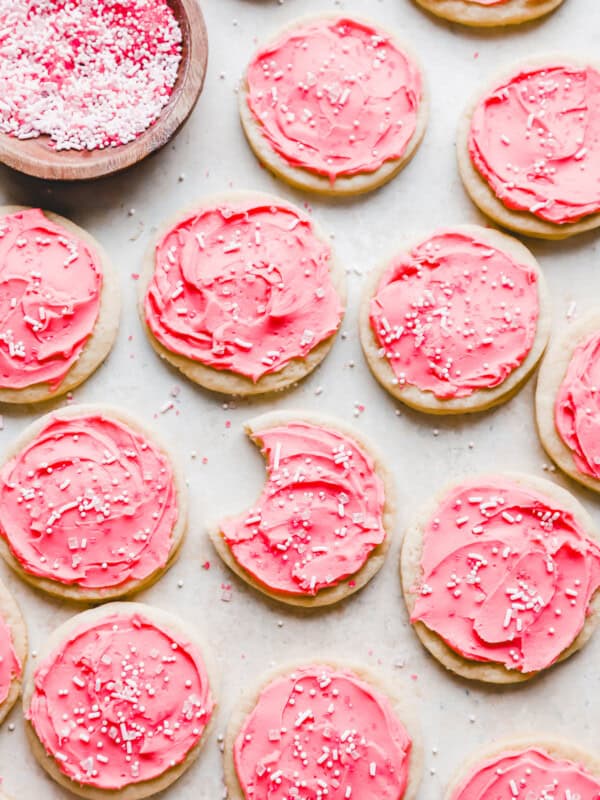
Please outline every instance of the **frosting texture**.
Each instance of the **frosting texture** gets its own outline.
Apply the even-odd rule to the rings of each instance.
[[[418,109],[422,100],[422,79],[417,65],[383,32],[350,18],[316,20],[299,25],[283,33],[276,42],[260,50],[251,61],[247,71],[247,104],[267,142],[288,164],[328,177],[333,182],[339,177],[377,171],[386,161],[401,159],[416,129]]]
[[[193,644],[140,614],[113,613],[98,621],[81,625],[39,665],[34,676],[34,689],[26,715],[47,753],[51,755],[62,773],[75,782],[100,789],[117,790],[132,784],[157,778],[170,768],[181,763],[201,738],[212,715],[214,705],[204,662]]]
[[[439,399],[467,397],[477,390],[493,388],[501,384],[524,362],[535,340],[539,313],[538,280],[536,269],[519,263],[507,253],[463,232],[448,230],[437,233],[394,261],[381,278],[370,304],[370,323],[382,355],[394,371],[396,385],[414,385],[422,391],[432,392]]]
[[[412,742],[405,728],[396,717],[388,699],[351,672],[326,666],[305,666],[288,676],[276,679],[262,691],[255,707],[248,716],[234,744],[234,765],[246,800],[286,800],[291,797],[336,800],[371,797],[380,800],[401,800],[407,788]]]
[[[298,421],[256,432],[252,436],[261,446],[267,461],[268,478],[257,504],[248,512],[222,523],[221,532],[233,556],[243,569],[268,589],[285,594],[314,596],[322,589],[333,586],[359,570],[366,562],[373,550],[386,539],[382,516],[385,503],[384,484],[376,471],[373,459],[352,439],[333,429]]]
[[[473,661],[502,663],[506,668],[528,673],[544,669],[554,663],[572,644],[583,628],[593,595],[600,587],[600,545],[585,532],[570,511],[560,508],[552,498],[501,477],[491,480],[473,481],[452,490],[442,501],[424,528],[420,583],[412,589],[417,595],[410,621],[420,621],[437,634],[458,654]]]
[[[512,800],[553,800],[563,800],[600,800],[600,781],[593,776],[582,766],[570,760],[554,758],[540,748],[533,747],[525,750],[503,753],[479,765],[452,793],[450,800],[491,800],[491,798],[506,798]]]
[[[157,244],[155,258],[155,270],[145,297],[144,308],[145,319],[153,335],[168,350],[218,370],[228,370],[256,381],[266,374],[279,371],[294,359],[306,357],[317,345],[335,333],[343,317],[343,308],[330,275],[332,255],[330,247],[316,235],[308,217],[287,205],[249,202],[205,208],[176,224]]]
[[[571,452],[575,465],[581,473],[600,479],[600,331],[587,338],[575,348],[564,379],[557,394],[554,411],[556,428],[563,442]]]
[[[542,220],[556,224],[571,223],[600,210],[600,72],[591,67],[579,68],[572,65],[550,63],[540,68],[522,69],[503,82],[478,102],[472,117],[468,141],[469,154],[474,165],[496,195],[507,208],[529,212]]]
[[[0,613],[0,706],[5,702],[9,694],[13,681],[21,675],[22,669],[22,665],[16,653],[10,628]]]
[[[80,355],[94,328],[99,312],[102,282],[102,266],[98,257],[83,240],[78,239],[70,232],[47,219],[40,209],[27,209],[0,218],[0,388],[21,389],[40,383],[48,383],[52,390],[56,390]]]
[[[0,472],[0,534],[23,569],[30,575],[85,589],[116,588],[127,581],[142,581],[167,564],[173,542],[173,532],[178,516],[178,498],[172,468],[166,456],[142,434],[109,415],[83,412],[69,419],[51,415],[46,425],[21,451],[7,462]]]

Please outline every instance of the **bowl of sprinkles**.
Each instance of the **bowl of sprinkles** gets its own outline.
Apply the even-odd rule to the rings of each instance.
[[[0,7],[0,162],[26,174],[49,180],[79,180],[96,178],[123,170],[165,145],[190,115],[201,92],[205,76],[208,50],[206,28],[198,0],[44,0],[38,3],[27,0],[16,0]]]

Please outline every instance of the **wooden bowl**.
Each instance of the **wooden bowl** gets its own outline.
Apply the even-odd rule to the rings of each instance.
[[[49,136],[44,136],[23,140],[0,132],[0,162],[23,173],[42,179],[71,181],[92,179],[118,172],[137,163],[166,144],[183,124],[192,112],[204,84],[208,53],[208,37],[203,15],[197,0],[168,0],[182,31],[182,56],[175,85],[169,100],[154,123],[133,141],[116,147],[89,151],[67,150],[56,151],[50,145]]]

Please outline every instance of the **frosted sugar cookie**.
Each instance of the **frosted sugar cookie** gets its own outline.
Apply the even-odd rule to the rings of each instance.
[[[226,519],[210,531],[211,538],[220,556],[235,573],[253,587],[279,601],[298,606],[312,607],[328,605],[339,601],[366,585],[383,564],[393,532],[395,509],[391,477],[370,444],[349,427],[335,420],[302,412],[276,412],[256,418],[247,424],[246,431],[267,460],[267,479],[261,495],[253,507],[240,515]]]
[[[73,600],[96,601],[119,597],[140,590],[156,580],[173,562],[184,534],[187,518],[187,500],[183,478],[162,444],[138,422],[119,410],[102,406],[80,405],[57,410],[43,417],[28,428],[9,451],[0,470],[0,552],[10,566],[25,580],[46,592]]]
[[[213,684],[194,631],[176,617],[156,608],[136,603],[115,603],[78,614],[58,628],[50,638],[24,690],[24,707],[27,733],[35,757],[54,780],[75,794],[93,800],[117,796],[131,800],[139,800],[163,790],[183,774],[199,754],[215,711]]]
[[[564,0],[414,0],[422,7],[433,14],[447,20],[475,27],[493,27],[525,23],[543,16],[553,11],[561,5]]]
[[[27,403],[43,401],[63,394],[79,385],[100,365],[112,347],[118,328],[120,300],[117,276],[100,246],[88,233],[64,218],[37,209],[14,206],[0,207],[0,403]]]
[[[600,386],[600,314],[593,313],[570,325],[556,336],[552,342],[539,374],[536,397],[537,424],[543,446],[559,467],[571,477],[594,491],[600,491],[600,397],[598,393]]]
[[[473,201],[485,213],[501,225],[526,235],[552,239],[559,239],[600,226],[600,69],[585,59],[568,56],[541,56],[514,66],[495,78],[469,107],[460,124],[457,141],[459,169],[466,188]]]
[[[564,798],[568,800],[592,800],[600,795],[600,760],[595,756],[566,741],[539,736],[539,738],[509,740],[472,759],[451,785],[446,795],[446,800],[488,800],[492,797],[523,798]]]
[[[439,414],[463,413],[484,410],[505,401],[516,392],[534,369],[547,343],[551,321],[548,294],[543,276],[533,255],[518,241],[494,230],[466,225],[439,230],[419,242],[406,245],[401,252],[372,273],[367,283],[360,314],[361,343],[368,363],[375,377],[394,397],[419,410]]]
[[[16,602],[4,584],[0,580],[0,723],[4,720],[12,708],[20,693],[24,667],[27,656],[27,629],[23,618]]]
[[[265,679],[258,691],[242,699],[231,718],[225,742],[225,779],[231,800],[265,800],[272,797],[274,790],[283,797],[292,797],[297,789],[307,791],[310,797],[326,797],[330,800],[346,800],[350,798],[393,798],[397,800],[415,800],[421,776],[423,759],[418,728],[413,719],[413,712],[405,698],[383,686],[377,678],[362,668],[357,669],[329,661],[317,661],[278,671]]]
[[[374,23],[351,17],[324,15],[297,20],[254,54],[245,73],[239,94],[241,121],[250,145],[258,159],[281,179],[299,188],[332,195],[350,195],[372,190],[391,179],[413,156],[424,134],[427,118],[427,104],[420,66],[412,53],[391,34]]]
[[[600,607],[600,547],[591,518],[569,493],[550,482],[523,475],[506,474],[470,478],[448,488],[420,515],[404,536],[401,566],[403,589],[413,627],[426,648],[448,669],[464,677],[494,683],[512,683],[525,680],[575,652],[587,642],[598,622]]]
[[[161,233],[148,255],[140,309],[143,324],[155,351],[195,382],[208,389],[233,395],[256,395],[286,388],[311,372],[329,352],[343,316],[345,299],[345,274],[336,263],[329,242],[304,211],[267,194],[240,192],[205,199],[197,208],[181,215]]]

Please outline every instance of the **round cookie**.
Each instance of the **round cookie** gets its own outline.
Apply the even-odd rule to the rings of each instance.
[[[572,495],[549,481],[518,473],[503,473],[496,475],[483,475],[459,481],[447,487],[422,511],[405,533],[401,555],[401,579],[405,601],[414,630],[424,646],[445,668],[465,678],[494,684],[511,684],[526,681],[553,664],[566,659],[586,644],[600,621],[600,548],[592,519]],[[545,532],[554,525],[557,509],[566,512],[564,542],[576,542],[585,553],[569,572],[562,560],[556,569],[561,549],[551,554],[549,547],[540,548],[545,540],[540,538],[535,547],[524,552],[528,560],[525,569],[530,581],[540,586],[541,608],[521,598],[521,591],[528,592],[519,581],[522,574],[518,547],[522,547],[526,526],[519,517],[527,512]],[[430,564],[434,562],[441,581],[439,586],[451,602],[462,605],[488,576],[492,584],[481,592],[492,599],[475,617],[468,608],[447,610],[438,601],[437,610],[428,599],[437,593],[431,584],[436,576]],[[455,549],[451,522],[444,523],[443,551],[449,554],[441,560],[427,551],[428,567],[424,569],[425,531],[440,529],[442,513],[453,513],[455,530],[463,531],[464,544]],[[567,581],[589,565],[591,587],[582,604],[577,597],[581,592],[575,579],[572,587]],[[534,624],[548,621],[543,615],[546,608],[552,619],[543,636],[535,637]],[[571,616],[570,605],[574,610],[576,632],[562,629]],[[495,571],[502,568],[507,565],[503,583],[493,582]],[[468,655],[449,641],[450,636],[471,648]],[[448,620],[465,619],[465,625],[453,631]],[[528,633],[528,647],[523,647],[520,623]],[[504,506],[507,490],[513,493],[513,505]],[[464,578],[456,574],[463,565],[470,570]],[[508,607],[494,606],[499,596]],[[545,502],[548,510],[547,518],[540,516]],[[566,582],[554,587],[554,575],[562,582]],[[484,572],[491,561],[493,574]],[[517,589],[505,585],[511,578]],[[444,584],[444,569],[451,570]],[[488,519],[491,530],[489,536],[485,529]],[[559,534],[555,529],[554,538],[559,542]],[[559,596],[554,608],[551,601]],[[503,657],[512,665],[506,667]]]
[[[483,766],[496,763],[505,754],[522,755],[534,750],[548,758],[561,762],[569,762],[575,766],[577,772],[584,771],[593,779],[600,780],[600,761],[598,757],[568,741],[542,734],[538,736],[520,736],[498,742],[469,758],[457,773],[451,782],[445,795],[445,800],[465,800],[464,791],[472,782],[474,775],[478,773]],[[484,800],[485,794],[473,795],[473,800]],[[529,765],[523,774],[530,776],[534,773]],[[509,783],[508,789],[515,795]],[[573,800],[580,794],[572,794]],[[557,786],[561,790],[569,787]]]
[[[312,661],[306,661],[302,664],[289,664],[272,671],[262,679],[258,687],[241,696],[229,721],[224,744],[224,774],[230,800],[247,800],[239,779],[234,758],[236,740],[244,729],[250,716],[254,711],[263,693],[279,680],[312,668],[323,669],[331,674],[341,674],[348,675],[363,683],[391,708],[391,712],[411,741],[410,760],[405,791],[398,796],[398,800],[415,800],[422,774],[424,757],[419,726],[408,688],[400,688],[397,683],[393,688],[370,670],[334,659],[318,658]],[[328,797],[337,800],[348,797],[345,786],[335,787],[330,783]],[[326,678],[313,690],[326,692],[328,687]],[[325,767],[330,770],[331,762],[323,767],[318,763],[312,770],[322,769],[324,778],[328,778]],[[344,745],[350,731],[346,730],[341,734],[340,750]],[[370,780],[374,780],[373,767],[369,764]],[[296,692],[297,702],[306,696],[302,693]],[[332,735],[334,743],[340,734],[334,730]],[[366,796],[354,791],[351,796],[361,797]],[[330,713],[327,720],[335,727]],[[257,800],[262,800],[262,795],[256,795]],[[361,763],[358,758],[354,763]]]
[[[255,53],[242,80],[239,93],[239,110],[244,133],[258,160],[279,178],[294,187],[325,195],[340,196],[354,195],[374,190],[393,178],[413,157],[424,135],[427,123],[428,104],[422,71],[414,54],[390,32],[367,20],[339,14],[320,14],[299,19],[281,30],[278,35]],[[263,56],[271,63],[273,51],[303,31],[316,32],[324,39],[321,71],[332,85],[347,84],[339,95],[327,94],[337,126],[345,125],[349,141],[334,142],[338,150],[318,150],[312,130],[317,126],[313,111],[304,109],[313,100],[310,91],[314,84],[304,89],[297,109],[290,111],[287,102],[277,142],[267,137],[266,116],[276,109],[285,85],[281,80],[289,71],[287,65],[273,74],[274,85],[267,91],[259,88],[254,99],[252,83],[253,64]],[[389,45],[404,63],[405,83],[382,89],[376,109],[373,102],[368,110],[354,106],[351,91],[358,73],[365,73],[359,62],[358,47],[364,48],[364,38],[368,38],[370,50],[362,49],[361,56],[372,62],[372,52]],[[337,47],[346,59],[350,57],[334,36],[336,21],[354,26],[353,77],[338,74],[330,63]],[[305,65],[301,52],[292,53],[298,57],[298,80],[303,81],[308,71],[317,70],[315,53]],[[381,138],[378,151],[375,140],[368,142],[368,132],[376,131],[381,124],[394,134]],[[289,140],[302,143],[301,156],[293,157],[280,144]],[[327,93],[328,85],[315,90],[315,107],[324,114],[321,98]],[[363,95],[370,89],[371,76],[363,81]],[[261,105],[260,115],[251,108],[251,99]],[[387,76],[397,78],[399,69],[397,63]],[[269,79],[269,69],[256,72],[260,78]],[[344,163],[345,168],[333,169],[334,158]],[[311,165],[304,156],[308,151],[315,160]],[[357,149],[364,144],[367,153],[361,155]],[[284,132],[284,126],[290,126],[290,140]],[[384,60],[375,58],[378,69],[384,64]],[[326,120],[326,129],[331,130],[331,122]],[[377,74],[383,80],[383,68]],[[287,55],[282,52],[282,58],[289,62]],[[390,97],[396,102],[392,110]],[[314,49],[320,43],[315,37]],[[361,117],[365,124],[360,129]]]
[[[536,366],[547,344],[551,323],[550,300],[544,276],[531,252],[517,240],[498,231],[473,225],[461,225],[439,230],[427,237],[404,243],[396,254],[368,276],[360,310],[359,326],[362,348],[373,375],[389,393],[412,408],[431,414],[455,414],[482,411],[506,401],[518,391]],[[537,320],[534,307],[523,322],[524,331],[517,342],[511,343],[515,313],[521,313],[530,291],[537,296],[529,299],[529,306],[537,301]],[[388,296],[387,302],[398,318],[390,321],[385,315],[382,291],[394,291],[395,282],[403,287],[398,297]],[[489,298],[464,305],[463,298],[476,291],[475,280],[481,281],[479,292],[488,287]],[[399,358],[390,360],[384,353],[384,347],[394,348],[406,332],[411,334],[409,345],[392,351]],[[462,335],[453,343],[447,323],[457,311],[459,318],[453,329]],[[491,333],[498,337],[496,348],[499,352],[493,376],[487,364],[493,358],[494,342]],[[461,334],[467,321],[479,327],[467,339]],[[431,288],[425,284],[423,265],[432,266]],[[467,277],[462,267],[468,260],[474,266],[468,270],[475,278]],[[445,280],[434,275],[433,266],[447,272]],[[454,375],[441,368],[451,360]],[[479,352],[486,360],[482,366],[474,361]],[[408,312],[415,316],[409,327],[405,321]],[[422,348],[420,358],[415,357],[417,340]],[[428,329],[433,334],[429,347],[425,335]],[[399,299],[407,308],[392,309]],[[490,318],[482,318],[480,309],[487,309]],[[373,320],[382,324],[379,331],[373,327]],[[451,344],[445,352],[441,345]],[[464,342],[463,352],[457,349]],[[409,294],[414,285],[414,297]]]
[[[599,411],[592,406],[596,400],[595,387],[586,380],[589,367],[589,358],[594,356],[594,338],[600,335],[600,314],[596,312],[583,317],[565,328],[553,338],[539,373],[536,394],[536,418],[539,435],[546,452],[560,468],[573,479],[596,492],[600,492],[600,477],[595,460],[600,454],[593,449],[594,428],[592,411]],[[565,406],[562,418],[565,430],[570,429],[570,445],[557,426],[557,402],[565,389]],[[573,359],[576,352],[584,359],[578,368],[574,363]],[[567,389],[573,380],[574,395]],[[569,381],[566,376],[576,369]]]
[[[472,27],[495,27],[525,23],[549,14],[560,6],[564,0],[502,0],[493,4],[474,0],[414,0],[418,5],[438,17]]]
[[[132,594],[150,586],[170,567],[177,555],[187,527],[187,493],[182,471],[158,436],[124,411],[107,405],[80,404],[54,410],[30,425],[5,453],[0,470],[0,555],[21,578],[35,587],[52,595],[78,602],[100,602]],[[35,473],[37,483],[45,481],[42,499],[67,514],[65,521],[54,510],[50,531],[38,521],[38,507],[20,503],[20,498],[35,499],[35,493],[28,485],[30,471]],[[90,473],[89,486],[81,483],[79,465],[69,460],[69,452],[78,452]],[[22,539],[24,528],[45,537],[45,546],[39,550],[35,541]],[[70,436],[77,437],[63,453],[57,446]],[[56,460],[42,462],[53,466],[37,466],[39,455]],[[133,514],[128,513],[130,499],[138,501]],[[93,526],[83,527],[89,514],[94,514]],[[116,488],[119,493],[111,497],[105,492]],[[57,560],[51,565],[47,562],[51,554]],[[93,487],[101,486],[101,494],[95,494]],[[95,536],[96,529],[104,533],[102,537]],[[118,530],[119,520],[126,529]],[[142,475],[142,467],[151,471]]]
[[[23,701],[27,735],[33,754],[44,769],[57,783],[77,795],[92,800],[105,800],[117,795],[124,800],[139,800],[164,790],[180,777],[196,760],[212,728],[216,706],[214,697],[215,671],[193,628],[175,616],[160,609],[143,604],[129,602],[110,604],[83,612],[63,623],[48,639],[41,653],[36,670],[29,675],[24,688]],[[120,644],[128,647],[131,655],[143,653],[144,641],[138,631],[149,631],[154,646],[143,658],[146,667],[161,656],[161,668],[150,676],[146,672],[144,688],[131,689],[144,695],[146,707],[151,706],[154,715],[147,712],[144,725],[154,722],[153,747],[141,754],[135,719],[136,712],[131,703],[121,703],[120,727],[107,728],[93,709],[91,719],[79,717],[71,721],[92,741],[96,738],[104,744],[95,751],[104,754],[108,751],[114,759],[131,751],[131,760],[122,759],[119,790],[105,786],[111,776],[93,775],[91,765],[71,764],[79,745],[68,739],[61,742],[61,762],[48,752],[39,733],[43,723],[44,737],[49,737],[51,730],[47,717],[48,699],[43,689],[52,677],[53,658],[61,651],[61,645],[75,648],[77,641],[94,629],[103,636],[103,651],[93,672],[86,670],[84,659],[78,665],[79,671],[69,683],[69,693],[76,693],[82,707],[91,701],[111,679],[112,648],[121,659],[119,644],[107,640],[108,631],[119,634],[119,625],[128,639]],[[160,656],[167,646],[156,638],[172,641],[168,653],[180,653],[185,649],[186,684],[183,680],[170,682],[170,693],[155,685],[166,671],[179,669],[176,655]],[[178,689],[189,692],[190,687],[193,693],[178,706],[173,702],[164,710],[158,709],[156,697],[169,702]],[[109,695],[101,706],[106,714],[118,712]],[[113,762],[95,759],[96,772],[111,768]],[[179,722],[179,728],[169,731],[171,742],[161,731],[175,720]],[[85,784],[71,775],[84,768],[89,772]],[[189,724],[198,719],[191,733],[192,742],[181,744],[181,737],[189,738]],[[125,780],[124,769],[130,770],[132,780]],[[171,764],[161,771],[168,754]],[[154,758],[160,758],[159,765],[148,764]],[[127,629],[127,620],[136,620]],[[142,739],[147,728],[140,733]]]
[[[59,237],[63,232],[84,244],[94,270],[102,272],[101,289],[94,288],[88,298],[70,298],[79,304],[82,311],[81,331],[76,329],[77,313],[68,312],[69,324],[56,333],[64,335],[74,330],[79,333],[79,337],[60,344],[71,355],[67,358],[61,356],[66,363],[54,365],[50,359],[54,337],[34,337],[36,347],[45,346],[45,369],[31,376],[33,382],[17,386],[2,378],[2,368],[14,369],[22,357],[19,350],[23,340],[12,341],[14,330],[0,332],[12,340],[4,339],[8,348],[4,360],[0,362],[0,403],[37,403],[57,397],[77,387],[103,362],[113,345],[118,329],[120,309],[120,293],[118,277],[104,250],[92,236],[69,220],[51,212],[20,206],[0,206],[0,229],[5,218],[10,215],[25,214],[28,219],[23,222],[22,231],[26,231],[28,222],[34,226],[44,225],[46,233],[37,237],[36,245],[44,254],[44,269],[49,271],[48,248],[57,249],[51,240],[53,236]],[[36,279],[34,278],[20,305],[18,298],[13,298],[11,306],[6,309],[7,324],[12,322],[11,310],[17,308],[24,313],[19,323],[28,336],[48,331],[58,318],[58,312],[54,310],[50,313],[31,290]],[[51,302],[57,310],[65,300],[66,285],[61,285],[60,280],[57,287],[42,284],[41,289],[59,292]],[[56,243],[66,251],[65,269],[80,261],[76,250],[57,238]],[[5,233],[0,240],[0,250],[6,246]],[[0,255],[0,286],[4,266]],[[88,282],[92,275],[88,269]],[[96,312],[95,322],[90,322]],[[48,371],[53,368],[50,378]]]
[[[209,528],[209,535],[219,555],[231,570],[252,587],[275,600],[298,607],[311,608],[326,606],[339,602],[365,586],[384,564],[395,526],[395,494],[392,476],[371,444],[350,426],[322,415],[290,411],[267,413],[247,423],[246,432],[261,451],[267,462],[267,479],[258,502],[262,505],[235,517],[227,518]],[[286,498],[295,489],[301,488],[303,481],[294,479],[298,469],[309,470],[301,446],[295,445],[295,439],[315,435],[322,427],[328,434],[327,446],[319,455],[320,474],[312,476],[317,482],[328,469],[327,493],[316,499],[313,494],[301,513],[310,527],[311,549],[317,540],[321,542],[310,555],[311,561],[299,560],[297,570],[293,566],[298,547],[305,553],[303,536],[287,537],[283,545],[267,544],[260,562],[257,555],[261,539],[257,522],[270,510],[275,497],[284,491]],[[332,569],[329,556],[340,556],[342,545],[348,543],[354,546],[343,565],[344,569],[329,585],[323,572]],[[355,498],[348,493],[349,475],[345,464],[354,464],[359,475],[355,480],[363,477],[360,465],[371,481],[354,487]],[[244,544],[248,524],[256,550],[252,553]],[[276,549],[282,552],[281,563],[266,560]],[[326,508],[339,488],[340,499],[336,508]],[[313,438],[310,445],[312,462],[316,463],[317,444]],[[371,539],[356,552],[357,534],[361,537]],[[279,541],[279,532],[275,524],[270,531],[274,543]],[[362,510],[346,514],[345,504]],[[328,558],[323,567],[318,564],[319,556]],[[331,527],[336,531],[333,542],[329,542]],[[364,503],[359,503],[355,496],[360,492]],[[287,433],[291,441],[286,445],[284,437]],[[287,548],[293,552],[288,561]],[[309,577],[310,566],[316,567]],[[355,448],[350,457],[347,450]]]
[[[7,587],[0,580],[0,644],[4,643],[4,635],[8,633],[13,652],[12,659],[16,658],[18,662],[17,666],[18,672],[13,675],[5,696],[3,690],[4,677],[0,669],[0,725],[14,705],[20,694],[23,673],[28,653],[28,641],[26,624],[17,604]],[[2,666],[7,663],[7,654],[0,653],[2,660]]]
[[[485,98],[491,95],[520,74],[539,73],[542,68],[564,65],[568,70],[591,70],[595,81],[600,83],[600,73],[592,61],[574,56],[550,55],[536,56],[523,61],[497,74],[471,102],[460,120],[457,135],[457,151],[459,171],[467,193],[482,212],[502,226],[524,235],[553,240],[561,239],[596,228],[600,223],[600,212],[596,210],[583,214],[580,218],[560,223],[541,217],[539,213],[544,213],[545,202],[534,202],[525,209],[519,198],[519,207],[511,207],[501,200],[474,163],[470,153],[470,137],[473,116],[480,107]],[[582,170],[592,154],[598,159],[597,151],[589,152],[587,148],[582,147],[575,152],[571,150],[564,156],[577,163],[572,168]],[[514,143],[506,133],[498,130],[499,140],[506,149],[507,158],[511,158],[511,150]],[[525,137],[539,136],[537,130],[530,134],[536,116],[532,113],[524,122],[526,129]],[[561,156],[559,152],[553,163],[557,163]],[[554,140],[565,138],[565,135],[555,136]],[[504,186],[503,192],[515,191]],[[600,210],[600,196],[596,203]],[[550,125],[547,118],[545,124]]]
[[[147,252],[140,288],[140,317],[153,349],[192,381],[209,390],[231,395],[252,396],[283,390],[301,380],[316,368],[330,351],[342,321],[346,297],[346,274],[334,258],[328,238],[314,221],[292,204],[268,194],[239,191],[208,197],[165,225]],[[163,270],[160,274],[164,286],[157,283],[157,253],[176,227],[188,224],[187,234],[195,234],[199,253],[205,252],[203,268],[214,271],[206,280],[204,291],[211,290],[211,317],[203,320],[204,330],[190,340],[181,318],[175,320],[167,316],[173,295],[167,293]],[[224,286],[226,269],[236,276],[240,268],[269,277],[278,242],[286,242],[288,255],[294,243],[308,251],[292,258],[280,252],[280,270],[285,269],[288,284],[296,279],[301,268],[298,258],[306,258],[314,286],[310,286],[306,272],[297,288],[296,306],[291,306],[286,283],[266,287],[259,297],[245,295],[257,284],[243,284],[244,291]],[[233,218],[238,239],[218,251],[220,228],[215,228],[215,235],[207,242],[207,232],[193,233],[202,213],[212,225],[225,225]],[[247,248],[255,247],[254,260],[244,266],[235,248],[229,254],[222,251],[237,247],[242,237]],[[236,291],[240,306],[249,310],[242,316],[221,303]],[[270,214],[266,217],[271,227],[270,236],[265,235],[265,217],[272,208],[277,212],[277,219]],[[200,302],[196,286],[186,296],[192,302]],[[240,326],[246,339],[233,334]],[[167,253],[167,262],[170,268],[174,256]],[[178,282],[174,291],[179,299],[181,290]],[[215,265],[210,258],[227,258]],[[263,305],[262,316],[257,310],[260,301]],[[177,318],[181,309],[173,308]],[[246,340],[253,334],[257,341]],[[198,357],[189,357],[195,349]]]

